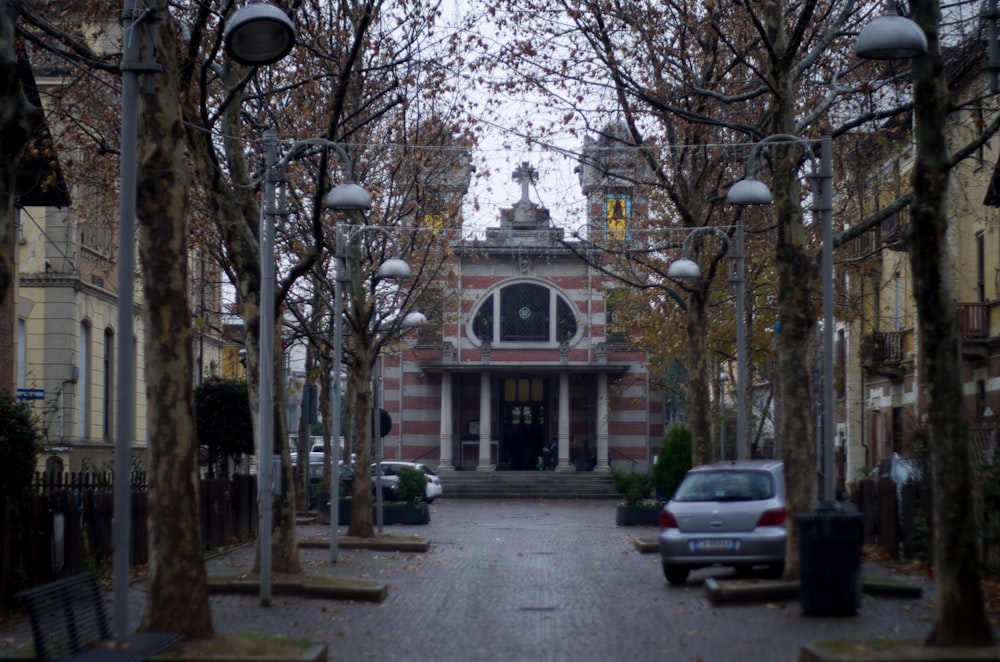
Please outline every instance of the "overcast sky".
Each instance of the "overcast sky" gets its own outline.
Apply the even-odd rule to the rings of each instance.
[[[515,168],[525,160],[539,172],[539,181],[530,192],[531,201],[549,209],[554,224],[565,229],[568,235],[584,226],[583,212],[585,205],[578,178],[574,171],[577,161],[572,154],[582,149],[582,139],[574,136],[530,136],[536,141],[548,141],[555,149],[548,149],[538,144],[530,145],[517,132],[528,116],[537,124],[543,124],[548,113],[537,101],[527,98],[508,98],[505,103],[499,120],[484,120],[479,135],[479,148],[472,158],[479,176],[473,176],[464,211],[466,228],[481,233],[484,228],[499,226],[500,209],[511,207],[520,197],[520,187],[512,178]],[[468,3],[461,0],[443,0],[441,28],[451,30],[462,24],[462,19],[476,3]],[[476,20],[482,32],[482,20]]]

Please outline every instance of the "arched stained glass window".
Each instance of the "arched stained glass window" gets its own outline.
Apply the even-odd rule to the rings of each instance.
[[[570,340],[578,332],[578,323],[571,304],[553,289],[540,284],[523,282],[509,285],[501,289],[498,295],[490,295],[484,299],[476,310],[472,322],[472,331],[477,339],[488,342],[561,342]],[[500,324],[493,324],[498,313]],[[497,307],[494,296],[499,296]]]

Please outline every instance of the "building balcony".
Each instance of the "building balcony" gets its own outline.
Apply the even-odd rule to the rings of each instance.
[[[904,239],[910,223],[910,217],[909,208],[907,207],[887,218],[882,222],[881,229],[882,245],[890,250],[905,251],[906,249]]]
[[[842,254],[851,259],[857,259],[871,257],[879,257],[882,244],[882,229],[879,225],[863,233],[842,245],[840,249]]]
[[[958,328],[962,339],[989,338],[989,304],[984,302],[968,303],[956,302],[956,313]]]
[[[990,304],[983,302],[955,302],[956,318],[959,333],[962,340],[962,355],[964,359],[972,361],[983,360],[987,358],[989,352],[988,343],[990,336]]]
[[[895,379],[901,378],[903,374],[903,332],[874,332],[861,338],[861,357],[862,365],[869,374],[886,376]]]
[[[905,330],[896,332],[874,332],[861,338],[861,364],[869,374],[900,378],[903,374],[904,365],[908,355],[912,356],[915,349],[913,337],[908,337],[913,332]],[[992,338],[990,324],[991,308],[995,305],[1000,311],[1000,300],[994,304],[983,302],[955,302],[956,321],[961,342],[962,358],[968,361],[978,361],[988,358],[991,343],[995,344],[996,338]]]

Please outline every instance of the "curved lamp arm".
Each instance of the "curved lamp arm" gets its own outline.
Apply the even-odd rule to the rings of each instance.
[[[833,335],[835,321],[833,295],[833,245],[832,140],[830,134],[824,134],[820,141],[820,155],[818,159],[809,141],[790,134],[777,134],[767,137],[753,146],[747,158],[747,177],[733,185],[727,195],[727,201],[736,205],[771,204],[770,190],[766,186],[751,176],[755,154],[763,145],[771,143],[793,143],[801,146],[811,161],[812,170],[811,177],[814,185],[812,211],[817,222],[821,222],[822,232],[823,345],[823,371],[824,375],[823,392],[824,421],[822,425],[823,454],[822,471],[822,501],[833,502],[834,498],[833,455],[834,451],[833,432],[834,423],[833,366]]]
[[[810,142],[805,139],[789,134],[775,134],[766,137],[753,145],[747,157],[745,166],[746,172],[744,179],[732,186],[726,200],[732,204],[768,204],[770,200],[764,202],[757,200],[747,201],[732,199],[732,191],[745,181],[756,182],[752,175],[754,169],[756,154],[763,146],[775,143],[793,143],[801,146],[810,160],[814,176],[816,175],[818,159]]]
[[[668,278],[684,280],[695,280],[701,278],[701,270],[697,263],[690,258],[691,250],[691,244],[695,236],[707,233],[715,234],[725,243],[727,252],[731,250],[731,242],[727,233],[716,227],[700,227],[691,230],[682,243],[682,257],[669,265],[667,273]]]
[[[344,211],[369,211],[372,206],[371,196],[366,190],[354,182],[353,162],[341,144],[322,138],[311,138],[297,141],[292,143],[287,151],[273,166],[278,178],[283,179],[285,169],[290,162],[300,157],[306,148],[316,146],[332,149],[337,153],[345,168],[344,182],[334,187],[327,193],[325,205],[329,208]]]

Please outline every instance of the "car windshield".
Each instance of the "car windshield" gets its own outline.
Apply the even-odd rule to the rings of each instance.
[[[673,497],[673,501],[686,502],[723,501],[747,501],[768,499],[774,497],[775,489],[771,476],[763,472],[727,470],[726,471],[696,472],[687,475]]]

